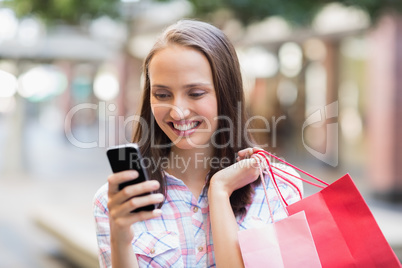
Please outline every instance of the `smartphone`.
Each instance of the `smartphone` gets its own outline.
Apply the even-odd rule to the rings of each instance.
[[[107,156],[113,173],[129,170],[136,170],[139,174],[138,178],[124,182],[119,185],[119,190],[123,189],[124,187],[142,182],[149,180],[148,175],[143,165],[142,157],[139,148],[137,144],[134,143],[130,144],[125,144],[107,148]],[[149,205],[135,209],[136,210],[131,211],[132,213],[142,211],[151,211],[155,209],[157,205],[153,204]],[[141,195],[143,196],[151,193],[152,192]]]

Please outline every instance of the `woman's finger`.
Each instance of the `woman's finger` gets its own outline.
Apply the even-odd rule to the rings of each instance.
[[[270,161],[268,156],[266,154],[265,157],[259,154],[256,154],[257,150],[258,151],[263,149],[257,147],[253,147],[253,157],[258,157],[260,161],[260,165],[263,170],[267,170],[269,167],[268,162],[267,164],[267,160],[270,164],[269,160]]]
[[[149,180],[151,181],[147,181],[136,184],[126,186],[121,190],[114,194],[109,196],[109,205],[113,206],[121,204],[130,199],[136,196],[138,196],[143,195],[157,190],[161,187],[160,186],[159,182],[155,180]]]
[[[124,214],[130,213],[134,210],[143,207],[150,205],[158,204],[164,201],[164,197],[162,193],[158,193],[156,194],[151,194],[143,196],[135,197],[131,199],[126,201],[121,207],[121,212]]]
[[[109,195],[112,195],[118,192],[119,192],[119,184],[123,183],[124,182],[138,178],[138,172],[134,170],[128,170],[120,172],[112,174],[108,177],[109,190],[108,188]]]
[[[254,153],[260,150],[264,150],[263,149],[258,147],[254,147],[252,148],[253,152],[251,153]]]
[[[238,161],[244,159],[248,158],[252,155],[254,151],[253,152],[253,148],[245,148],[247,149],[243,149],[238,152],[238,157],[237,159]]]
[[[159,193],[155,194],[151,194],[143,196],[135,197],[132,198],[119,205],[113,206],[112,202],[108,204],[109,209],[111,218],[116,219],[123,217],[126,217],[134,210],[145,206],[162,203],[164,199],[164,197],[162,194]]]

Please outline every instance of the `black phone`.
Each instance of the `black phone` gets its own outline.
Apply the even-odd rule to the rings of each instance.
[[[123,189],[124,187],[142,182],[149,180],[148,175],[143,165],[144,163],[138,145],[134,143],[130,143],[132,144],[127,144],[110,147],[107,150],[107,156],[112,169],[113,173],[115,173],[127,170],[136,170],[139,174],[138,178],[124,182],[119,185],[119,190]],[[153,204],[149,205],[135,209],[136,210],[131,211],[132,213],[142,211],[153,211],[157,206]],[[149,194],[152,192],[141,195],[141,196]]]

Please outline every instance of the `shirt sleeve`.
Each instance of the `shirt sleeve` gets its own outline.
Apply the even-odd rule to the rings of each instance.
[[[93,211],[95,220],[97,241],[98,242],[99,256],[99,262],[101,268],[112,267],[111,258],[110,237],[109,214],[107,207],[108,198],[107,197],[108,187],[107,183],[98,190],[94,197],[93,206]]]

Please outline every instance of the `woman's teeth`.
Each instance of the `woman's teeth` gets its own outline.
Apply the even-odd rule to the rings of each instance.
[[[195,128],[197,125],[198,127],[199,122],[190,122],[192,123],[184,124],[173,124],[174,128],[180,131],[185,131]]]

